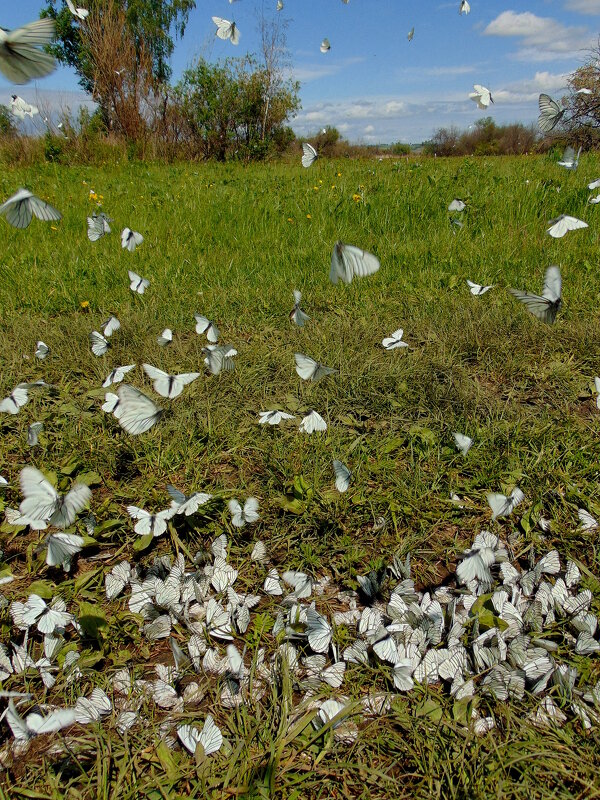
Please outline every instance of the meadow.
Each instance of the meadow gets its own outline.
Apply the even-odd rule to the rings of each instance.
[[[24,185],[64,213],[57,225],[34,220],[25,232],[0,221],[0,383],[3,398],[20,382],[44,379],[53,389],[30,391],[31,400],[17,416],[1,415],[0,472],[9,484],[0,490],[0,510],[19,505],[19,472],[26,463],[39,467],[65,491],[78,476],[91,486],[96,529],[88,532],[80,514],[76,532],[90,537],[69,572],[46,566],[41,534],[4,523],[0,529],[1,575],[11,573],[0,618],[4,644],[16,639],[7,601],[60,595],[89,622],[78,644],[81,675],[75,684],[59,672],[55,687],[45,690],[34,673],[25,682],[38,702],[69,703],[95,685],[110,691],[110,678],[124,665],[146,676],[157,663],[172,664],[169,642],[145,638],[142,621],[121,598],[106,602],[104,576],[120,560],[150,565],[157,555],[183,553],[187,564],[223,532],[229,537],[229,560],[239,566],[238,592],[264,574],[248,557],[256,538],[266,543],[271,566],[329,578],[337,589],[356,590],[358,577],[410,554],[414,583],[421,591],[452,582],[458,558],[482,529],[499,534],[522,565],[554,548],[579,564],[596,614],[600,611],[598,532],[580,529],[577,508],[600,514],[598,495],[600,415],[593,386],[600,369],[598,212],[586,184],[600,176],[597,156],[584,154],[577,172],[561,170],[553,156],[483,159],[319,160],[307,171],[298,164],[210,164],[5,167],[0,175],[2,201]],[[186,721],[213,713],[227,744],[205,760],[161,743],[159,729],[166,712],[151,708],[146,722],[121,735],[109,721],[60,734],[64,751],[54,758],[37,739],[21,759],[1,752],[0,798],[275,797],[287,798],[599,798],[599,728],[586,731],[572,714],[563,727],[536,728],[527,719],[537,700],[480,701],[496,718],[495,730],[476,737],[457,703],[438,685],[421,685],[394,699],[387,714],[368,719],[352,706],[359,737],[348,743],[335,740],[332,724],[315,731],[312,710],[289,722],[302,694],[285,669],[262,702],[221,709],[214,679],[205,681],[200,709],[178,713]],[[148,433],[132,438],[100,409],[110,368],[136,362],[170,371],[203,373],[176,401],[157,399],[166,414]],[[170,500],[165,485],[213,493],[214,500],[193,520],[151,541],[137,536],[125,507],[165,508]],[[561,266],[564,304],[553,326],[537,321],[507,290],[509,286],[539,293],[549,264]],[[332,247],[338,239],[377,254],[382,268],[373,276],[332,287],[328,277]],[[194,312],[217,321],[222,341],[237,348],[235,371],[214,376],[204,370],[202,349],[207,340],[194,332]],[[272,429],[258,424],[258,413],[275,407],[301,416],[313,407],[329,422],[326,433],[303,435],[293,423]],[[235,640],[248,662],[269,640],[269,597],[254,611],[249,629]],[[373,686],[391,688],[383,671],[352,664],[343,689],[355,702]],[[231,526],[226,500],[253,495],[260,501],[260,522],[237,530]],[[518,484],[526,498],[512,516],[492,522],[485,494],[509,491]],[[316,384],[302,382],[294,369],[295,352],[305,353],[339,371]],[[114,312],[122,322],[105,357],[92,356],[87,336]],[[563,213],[584,219],[590,227],[555,240],[546,234],[547,222]],[[86,217],[100,205],[113,220],[112,233],[91,244],[86,235]],[[600,678],[599,656],[571,656],[587,686]],[[347,493],[335,490],[332,458],[348,463],[354,477]],[[302,329],[289,323],[293,289],[302,290],[302,307],[311,319]],[[132,254],[120,248],[119,233],[125,225],[144,234],[144,243]],[[380,341],[400,327],[410,347],[386,353]],[[446,207],[455,196],[466,201],[462,228],[452,224]],[[143,297],[129,290],[128,269],[151,281]],[[466,432],[475,442],[465,457],[455,448],[452,431]],[[45,424],[37,447],[27,446],[27,427],[35,420]],[[470,295],[465,279],[496,286],[480,298]],[[173,343],[161,349],[155,340],[165,326],[173,329]],[[152,394],[139,365],[130,382]],[[23,680],[12,675],[1,688],[23,692]],[[45,361],[33,357],[39,339],[51,348]],[[333,611],[338,601],[328,592],[320,602]],[[186,638],[175,625],[172,636],[185,648]],[[547,532],[537,525],[541,515],[551,522]]]

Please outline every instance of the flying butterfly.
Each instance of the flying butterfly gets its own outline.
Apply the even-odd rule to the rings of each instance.
[[[340,278],[345,284],[350,284],[354,277],[364,277],[373,274],[378,271],[380,267],[380,263],[378,258],[372,254],[357,247],[337,241],[333,248],[330,271],[330,280],[335,286]]]
[[[516,486],[508,497],[499,493],[491,493],[487,495],[487,501],[492,511],[492,519],[494,520],[499,517],[510,515],[513,511],[525,498],[523,492]]]
[[[403,329],[399,329],[394,332],[388,337],[384,338],[381,343],[385,350],[390,350],[404,347],[408,347],[408,344],[402,340],[403,334]]]
[[[89,11],[84,8],[76,7],[72,1],[73,0],[66,0],[67,6],[72,15],[81,21],[85,20],[89,14]]]
[[[559,267],[552,265],[546,270],[542,295],[540,296],[528,293],[520,290],[510,289],[510,292],[518,299],[523,302],[529,311],[537,318],[550,324],[554,323],[556,316],[562,305],[561,294],[562,281]]]
[[[204,362],[212,375],[218,375],[222,371],[234,371],[234,364],[233,357],[237,354],[237,350],[229,345],[208,345],[201,349],[205,356]]]
[[[414,36],[414,28],[413,26],[409,32],[408,32],[407,36],[407,40],[410,42],[413,40]]]
[[[311,434],[316,431],[325,431],[327,428],[327,424],[320,414],[314,410],[310,410],[303,418],[299,426],[299,431],[304,433]]]
[[[0,71],[12,82],[16,84],[24,84],[35,78],[40,78],[52,72],[55,68],[55,57],[36,46],[50,44],[55,35],[55,21],[50,17],[39,19],[13,30],[7,30],[0,28]]]
[[[307,142],[304,142],[302,146],[303,147],[302,164],[303,167],[308,168],[312,165],[317,158],[318,154],[314,146]]]
[[[11,95],[11,113],[20,119],[24,119],[27,115],[33,118],[33,116],[39,113],[39,109],[35,106],[28,103],[22,98],[17,95]]]
[[[112,370],[104,381],[102,385],[103,388],[106,388],[113,384],[119,383],[123,381],[125,375],[135,368],[136,364],[129,364],[131,365],[126,365],[115,368]]]
[[[467,454],[473,443],[473,439],[459,432],[453,432],[454,441],[457,448],[463,455]]]
[[[128,274],[130,282],[130,289],[136,293],[140,294],[144,294],[145,290],[149,285],[150,281],[140,276],[136,273],[128,269]]]
[[[238,45],[241,35],[235,22],[232,22],[214,15],[212,18],[213,23],[217,26],[216,35],[219,38],[223,40],[229,40],[234,45]]]
[[[41,422],[34,422],[28,427],[27,436],[27,442],[30,447],[32,447],[38,444],[38,440],[39,434],[44,430],[44,424]]]
[[[165,328],[162,332],[157,338],[157,343],[161,346],[166,346],[173,341],[173,331],[169,328]]]
[[[132,505],[127,507],[127,512],[136,522],[134,529],[136,533],[142,536],[150,534],[154,537],[159,537],[167,530],[167,521],[174,515],[171,508],[152,514],[144,509]]]
[[[324,38],[321,43],[320,48],[321,53],[327,53],[331,48],[330,41],[326,38]]]
[[[464,201],[460,199],[453,199],[448,207],[448,211],[453,212],[461,212],[467,207]]]
[[[294,306],[289,315],[289,319],[299,327],[303,327],[306,321],[307,321],[311,318],[300,308],[300,304],[302,296],[299,290],[293,289],[294,302]]]
[[[554,238],[562,238],[568,231],[587,228],[588,224],[583,221],[571,216],[563,214],[549,222],[547,233]]]
[[[93,212],[92,216],[87,218],[87,223],[88,227],[87,234],[89,240],[93,242],[97,241],[105,235],[111,232],[109,221],[112,221],[103,213],[97,214]]]
[[[69,572],[73,556],[80,552],[84,545],[84,539],[80,536],[63,532],[59,532],[49,536],[47,540],[47,546],[46,563],[50,566],[54,566],[61,565],[64,570]]]
[[[493,98],[489,89],[482,85],[474,84],[474,92],[469,94],[469,98],[473,100],[477,104],[480,109],[485,110],[489,107],[490,103],[494,103]]]
[[[470,293],[475,296],[480,296],[484,294],[492,288],[494,288],[494,285],[490,285],[486,286],[484,285],[480,285],[467,279],[466,282],[469,287]]]
[[[138,389],[128,384],[122,384],[117,388],[118,403],[113,412],[115,417],[123,429],[132,435],[138,435],[147,431],[158,421],[163,413],[163,409],[156,404]]]
[[[40,526],[34,525],[35,529],[44,529],[48,524],[55,527],[62,528],[69,527],[74,521],[78,513],[89,503],[92,493],[88,486],[76,482],[66,495],[60,495],[43,474],[36,467],[26,466],[20,472],[20,486],[24,498],[19,507],[21,514],[28,519],[35,523],[44,523]]]
[[[184,373],[176,375],[167,373],[149,364],[145,363],[142,365],[145,372],[153,382],[153,388],[159,395],[165,398],[173,399],[179,396],[182,392],[185,386],[191,383],[199,377],[201,373]]]
[[[121,239],[122,248],[126,249],[130,252],[134,252],[137,246],[143,242],[144,238],[141,234],[126,227],[122,230]]]
[[[547,133],[554,129],[563,116],[566,111],[562,107],[547,94],[541,93],[539,96],[539,109],[538,126],[542,132]]]
[[[0,206],[0,215],[4,216],[8,223],[14,227],[21,229],[28,227],[31,222],[33,215],[43,221],[59,221],[62,217],[61,213],[50,205],[36,196],[26,189],[21,188]],[[0,54],[2,45],[0,39]]]
[[[50,351],[50,349],[43,341],[39,340],[36,344],[36,349],[34,354],[36,358],[42,360],[46,358]]]
[[[465,15],[469,14],[471,9],[468,0],[461,0],[459,9],[459,13],[460,15],[465,14]]]
[[[103,332],[106,337],[110,337],[116,330],[120,329],[121,325],[117,317],[112,313],[111,316],[104,322],[100,326]]]
[[[556,163],[569,170],[575,170],[578,168],[579,160],[580,155],[583,147],[580,146],[576,156],[573,147],[568,146],[565,150],[562,159]]]
[[[0,401],[0,412],[7,413],[14,415],[19,413],[21,407],[23,407],[29,400],[28,390],[30,385],[27,383],[20,383],[12,391],[9,396]]]
[[[323,365],[319,362],[303,354],[295,353],[296,370],[297,374],[303,379],[315,382],[326,376],[330,375],[338,371],[337,370]]]
[[[96,331],[92,331],[89,335],[90,344],[92,352],[95,356],[103,356],[107,351],[110,345],[108,339],[100,333]]]
[[[204,316],[199,314],[195,314],[196,326],[195,330],[197,334],[201,334],[205,333],[209,342],[216,343],[219,338],[219,331],[215,323]]]
[[[259,412],[259,424],[263,425],[267,424],[273,426],[280,424],[281,421],[286,420],[294,419],[296,416],[279,410],[269,411]]]

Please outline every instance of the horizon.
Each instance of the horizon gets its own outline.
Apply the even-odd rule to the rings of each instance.
[[[472,0],[470,15],[458,15],[459,0],[423,4],[410,0],[401,10],[393,0],[377,2],[377,14],[366,0],[326,0],[284,0],[284,10],[275,12],[275,0],[239,0],[233,3],[215,0],[209,6],[200,5],[191,13],[183,40],[176,40],[171,62],[173,84],[199,55],[211,61],[258,52],[258,14],[261,8],[283,25],[287,21],[287,44],[291,66],[288,77],[300,81],[301,110],[288,122],[298,137],[306,139],[324,127],[334,127],[352,144],[382,145],[400,142],[419,144],[430,139],[438,128],[456,126],[463,132],[484,116],[491,116],[498,125],[513,123],[533,124],[538,116],[537,97],[543,91],[559,98],[565,92],[567,76],[583,62],[599,36],[593,27],[600,14],[600,0],[528,0],[525,9],[513,10],[498,0]],[[19,88],[0,77],[0,102],[7,104],[13,92],[55,114],[67,105],[75,115],[80,105],[95,105],[79,88],[76,75],[71,68],[59,67],[51,76]],[[4,9],[1,26],[12,29],[35,19],[45,4],[36,0],[25,0],[16,8]],[[236,21],[242,33],[238,47],[216,38],[212,14]],[[477,82],[490,88],[495,104],[482,112],[468,96]],[[331,50],[323,55],[318,47],[325,36],[331,43]],[[414,40],[407,41],[407,32],[414,26]]]

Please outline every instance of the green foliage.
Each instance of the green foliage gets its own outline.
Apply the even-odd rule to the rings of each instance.
[[[151,54],[154,78],[159,82],[167,82],[171,72],[168,62],[174,48],[173,36],[183,37],[190,13],[196,6],[195,0],[114,0],[115,4],[125,10],[128,24],[138,44],[142,43]],[[57,36],[54,43],[49,48],[60,62],[73,67],[79,76],[79,83],[85,91],[91,93],[93,88],[91,54],[87,53],[83,47],[80,33],[81,29],[63,0],[46,0],[46,5],[40,13],[40,17],[53,17],[56,21]],[[107,0],[88,0],[85,5],[90,12],[101,12],[107,5]]]
[[[12,136],[16,134],[16,130],[10,110],[7,106],[0,104],[0,136]]]
[[[44,137],[44,156],[47,161],[52,162],[59,161],[62,153],[63,143],[60,139],[49,130],[46,130]]]
[[[253,536],[267,542],[272,566],[332,575],[333,584],[348,588],[372,566],[409,552],[417,586],[436,586],[455,570],[456,556],[482,528],[501,534],[526,566],[530,549],[577,557],[598,609],[600,562],[596,531],[584,532],[577,525],[578,506],[597,514],[599,414],[592,389],[600,358],[596,239],[586,230],[550,242],[544,222],[565,210],[591,222],[594,214],[581,187],[598,176],[600,159],[585,155],[576,174],[566,173],[543,157],[422,160],[419,169],[388,162],[318,159],[309,171],[297,163],[160,165],[135,162],[111,166],[9,165],[0,176],[0,195],[6,198],[15,186],[25,185],[65,213],[57,226],[35,220],[25,233],[0,224],[5,247],[0,272],[0,369],[3,397],[19,382],[43,379],[56,388],[32,392],[21,414],[2,417],[0,472],[10,484],[1,491],[5,505],[18,506],[18,469],[27,462],[56,472],[62,492],[79,476],[95,484],[91,507],[99,527],[69,575],[42,565],[37,575],[29,574],[27,548],[34,554],[46,534],[2,533],[1,545],[16,580],[1,587],[6,598],[23,600],[32,589],[48,597],[60,594],[84,620],[87,639],[79,661],[85,686],[108,683],[118,664],[139,677],[152,678],[156,663],[172,663],[166,642],[148,642],[124,599],[106,604],[103,575],[122,559],[147,566],[156,555],[174,551],[169,535],[145,542],[133,532],[126,505],[165,508],[167,483],[216,495],[200,523],[181,533],[181,543],[194,555],[227,529],[232,563],[245,563],[234,588],[245,593]],[[219,683],[187,673],[208,691],[192,720],[212,710],[227,742],[206,764],[160,746],[160,715],[120,736],[111,721],[50,739],[69,747],[56,758],[43,744],[4,769],[0,781],[5,797],[179,797],[426,798],[543,800],[593,796],[598,776],[598,736],[575,722],[539,730],[526,720],[538,700],[527,695],[521,704],[453,701],[432,685],[395,699],[390,712],[374,721],[356,713],[359,736],[353,744],[337,744],[329,729],[317,735],[307,714],[289,723],[298,694],[285,670],[263,703],[222,710]],[[113,365],[150,362],[170,371],[201,369],[203,340],[193,332],[195,311],[211,316],[240,355],[234,373],[198,378],[148,434],[130,438],[99,408],[105,394],[100,385]],[[553,327],[537,322],[505,289],[510,286],[538,291],[551,261],[563,270],[565,305]],[[331,286],[328,276],[332,245],[340,237],[380,256],[380,272],[347,286]],[[330,423],[326,433],[304,436],[291,426],[265,431],[255,417],[271,404],[299,415],[314,406]],[[522,514],[492,524],[485,496],[517,478],[526,495]],[[250,532],[228,530],[226,500],[242,493],[260,497],[262,521]],[[314,386],[302,383],[294,370],[294,352],[305,352],[340,371]],[[114,311],[122,322],[105,359],[92,357],[87,338]],[[84,220],[96,207],[92,187],[113,220],[113,233],[92,245],[86,238]],[[344,689],[356,701],[386,676],[349,664]],[[245,638],[248,659],[263,645],[271,614],[261,605]],[[346,461],[356,477],[346,495],[333,494],[332,455]],[[45,698],[50,705],[72,704],[75,691],[60,672]],[[494,713],[497,730],[477,738],[467,728],[477,703],[481,714]],[[293,287],[303,290],[302,306],[312,319],[302,330],[289,325]],[[117,232],[128,223],[146,237],[134,255],[121,249]],[[34,452],[25,443],[30,421],[44,420],[48,443]],[[449,226],[447,204],[456,195],[468,201],[462,230]],[[411,349],[386,353],[378,342],[401,325]],[[453,429],[472,435],[476,442],[465,459],[453,448]],[[486,597],[471,612],[483,629],[496,623]],[[129,291],[127,268],[152,281],[143,297]],[[464,279],[499,285],[480,298],[470,296]],[[173,345],[161,350],[155,338],[167,323],[175,332]],[[552,524],[550,532],[537,531],[531,512],[540,507]],[[52,351],[43,363],[31,356],[40,337]],[[598,679],[598,657],[586,659],[590,682]],[[381,514],[389,520],[385,530],[373,534],[373,521]],[[139,366],[130,380],[151,393]],[[336,604],[332,589],[316,602]],[[8,611],[1,618],[8,643]],[[352,201],[359,185],[364,201]]]
[[[275,87],[269,82],[267,70],[258,66],[254,59],[247,57],[240,59],[229,59],[213,64],[201,58],[195,65],[186,71],[175,90],[188,130],[186,136],[198,145],[202,156],[222,161],[230,156],[245,160],[259,160],[265,157],[272,147],[278,148],[289,139],[290,134],[284,132],[284,123],[298,107],[297,84],[285,82]]]
[[[399,142],[398,142],[391,145],[390,152],[394,155],[400,156],[403,155],[409,155],[411,152],[411,145]]]
[[[523,154],[533,152],[537,149],[540,138],[535,126],[526,126],[520,123],[504,125],[498,125],[491,116],[478,119],[475,124],[465,131],[460,131],[457,127],[441,128],[437,130],[431,140],[424,144],[424,152],[429,155],[446,156],[471,155],[508,155]]]

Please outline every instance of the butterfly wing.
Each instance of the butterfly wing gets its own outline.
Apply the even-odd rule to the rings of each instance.
[[[84,541],[82,537],[76,535],[64,533],[57,533],[49,536],[47,543],[46,563],[50,566],[63,565],[70,565],[71,558],[83,549]]]
[[[553,323],[556,317],[557,309],[553,303],[544,297],[523,291],[513,289],[509,289],[512,295],[522,302],[535,317],[547,323]]]
[[[245,521],[241,505],[239,503],[236,499],[230,499],[228,503],[228,507],[232,517],[231,523],[236,527],[242,527],[245,525]]]
[[[23,229],[29,226],[32,219],[32,212],[30,204],[30,200],[33,195],[28,190],[21,188],[0,207],[0,215],[4,216],[9,224],[19,229]]]
[[[539,95],[539,109],[540,113],[538,119],[538,126],[542,132],[547,133],[553,129],[564,114],[564,112],[561,108],[549,95],[543,93]]]
[[[20,477],[21,491],[25,499],[21,502],[19,509],[22,515],[33,520],[49,520],[56,511],[60,502],[60,496],[54,488],[41,472],[34,467],[26,466],[21,470]]]
[[[59,499],[58,506],[50,519],[50,524],[59,528],[65,528],[71,525],[74,521],[77,515],[90,501],[92,493],[87,485],[80,483],[75,483],[67,494],[63,497]]]
[[[487,501],[492,511],[492,519],[496,519],[498,517],[507,515],[512,509],[512,505],[509,499],[505,495],[498,493],[491,493],[487,495]]]
[[[53,56],[39,49],[35,45],[45,45],[50,43],[54,37],[55,31],[55,21],[51,18],[44,18],[32,22],[15,30],[4,32],[4,41],[0,43],[0,71],[12,82],[18,84],[25,84],[31,79],[46,76],[55,69],[55,60]]]
[[[309,142],[303,143],[303,147],[302,166],[308,168],[313,164],[318,155],[316,150]]]
[[[29,200],[29,205],[32,213],[39,219],[43,221],[57,221],[62,218],[62,214],[48,203],[33,195],[32,194]]]
[[[92,331],[89,335],[89,338],[92,352],[96,356],[102,356],[106,353],[109,346],[108,340],[100,333],[96,331]]]
[[[246,501],[244,505],[243,513],[245,521],[249,524],[256,522],[260,517],[259,512],[258,514],[259,503],[258,499],[254,497],[249,497]]]
[[[338,460],[333,460],[333,465],[335,476],[335,481],[336,487],[341,494],[348,490],[351,478],[351,472],[343,463]]]
[[[147,431],[160,419],[163,409],[156,405],[150,398],[134,387],[127,384],[121,384],[117,390],[119,401],[115,415],[122,428],[132,435],[138,435]]]
[[[562,280],[560,270],[558,266],[552,265],[546,269],[542,296],[552,303],[555,303],[561,299]]]
[[[297,352],[295,355],[296,369],[297,374],[304,380],[313,380],[318,368],[318,363],[312,358]]]
[[[350,283],[353,277],[364,277],[373,274],[378,271],[380,267],[380,263],[376,256],[355,246],[344,244],[339,240],[334,247],[334,251],[332,257],[332,265],[330,273],[331,280],[334,266],[338,276],[346,283]],[[333,284],[338,281],[332,280]]]

